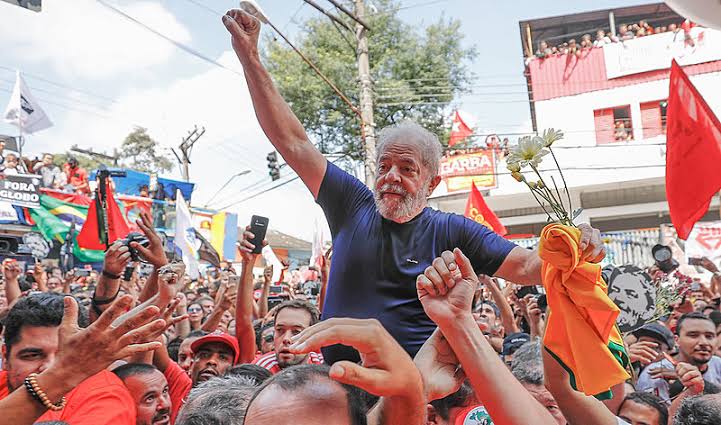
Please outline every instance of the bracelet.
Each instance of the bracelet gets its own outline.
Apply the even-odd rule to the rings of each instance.
[[[31,373],[25,378],[24,383],[25,387],[28,392],[36,401],[40,402],[43,406],[52,411],[60,411],[66,406],[66,398],[63,396],[58,403],[52,403],[49,399],[46,394],[39,386],[37,382],[38,373]]]
[[[121,276],[119,275],[114,274],[110,273],[103,269],[102,271],[102,275],[107,278],[110,279],[117,280],[121,278]]]

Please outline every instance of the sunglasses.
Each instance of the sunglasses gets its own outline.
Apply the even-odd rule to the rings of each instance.
[[[187,309],[188,313],[192,313],[201,312],[202,310],[202,308],[200,307],[191,307]]]

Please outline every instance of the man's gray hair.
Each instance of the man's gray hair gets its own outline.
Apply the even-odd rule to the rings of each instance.
[[[388,143],[399,140],[410,141],[419,146],[421,153],[421,162],[431,173],[432,178],[436,176],[438,172],[442,155],[442,146],[437,136],[420,125],[415,122],[409,120],[405,120],[396,125],[385,127],[378,133],[376,149],[376,163],[385,149]]]
[[[247,404],[257,389],[256,381],[251,378],[243,376],[225,376],[211,379],[199,385],[191,390],[177,418],[176,425],[243,425]]]
[[[703,395],[684,399],[676,414],[673,423],[675,425],[700,425],[721,424],[721,398],[717,395]]]
[[[514,353],[511,368],[512,374],[522,383],[526,383],[534,385],[544,385],[543,363],[541,351],[541,344],[540,339],[534,339],[524,344]]]

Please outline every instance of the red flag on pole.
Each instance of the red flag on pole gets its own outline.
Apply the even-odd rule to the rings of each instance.
[[[471,128],[464,122],[457,110],[454,115],[451,132],[448,144],[449,148],[463,141],[466,137],[470,136],[473,132]]]
[[[701,95],[696,89],[678,63],[674,60],[671,67],[667,122],[666,183],[666,192],[672,222],[680,238],[687,239],[694,225],[708,210],[712,198],[721,188],[721,173],[718,168],[721,163],[721,124]]]
[[[105,235],[104,217],[100,203],[99,195],[100,191],[96,189],[96,196],[89,208],[87,217],[80,232],[77,236],[77,243],[82,248],[96,250],[105,250],[107,247],[104,241],[108,242],[108,246],[117,240],[126,237],[130,231],[129,227],[124,218],[123,214],[114,198],[110,182],[107,182],[107,235]]]
[[[473,181],[465,211],[465,216],[485,226],[502,236],[507,235],[507,230],[490,208],[486,204],[481,194]]]

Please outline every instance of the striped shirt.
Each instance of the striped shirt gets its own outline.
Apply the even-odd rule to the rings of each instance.
[[[260,366],[268,370],[273,374],[278,374],[281,370],[277,360],[276,354],[273,350],[271,352],[257,356],[252,363]],[[307,357],[306,364],[323,364],[324,362],[322,355],[319,353],[314,352],[310,352]]]

